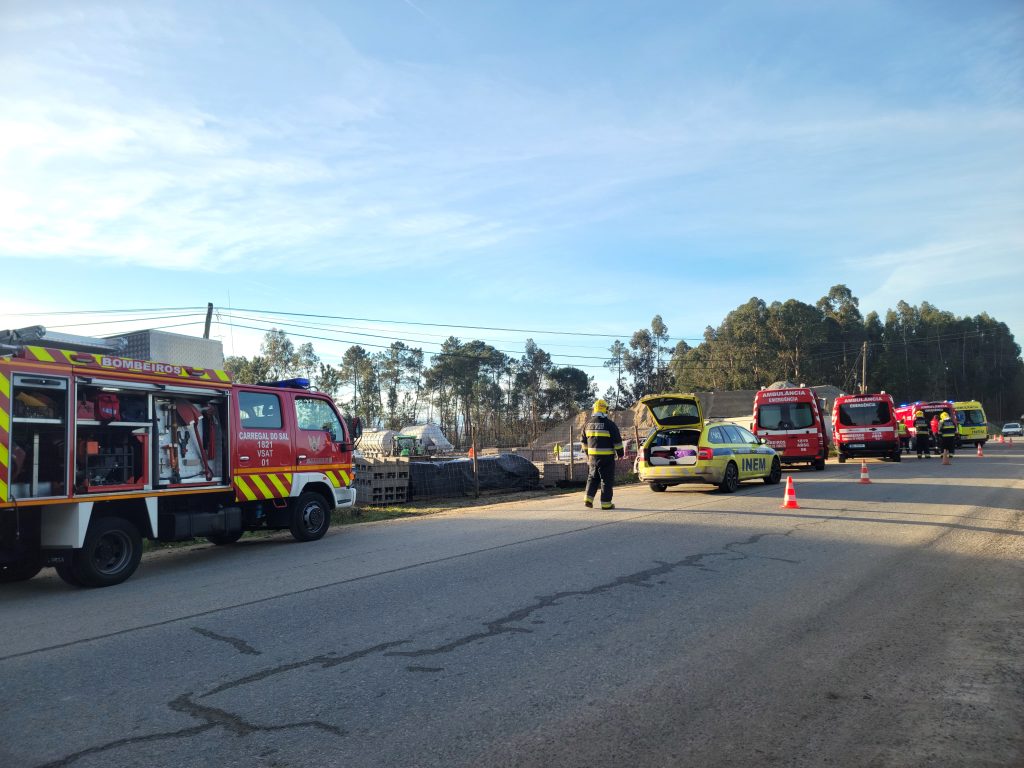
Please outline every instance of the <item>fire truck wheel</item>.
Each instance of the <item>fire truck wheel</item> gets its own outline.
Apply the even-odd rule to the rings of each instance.
[[[223,546],[232,544],[238,541],[243,534],[243,531],[239,530],[238,531],[226,533],[219,533],[211,534],[206,537],[208,541],[217,546]]]
[[[323,537],[330,525],[330,512],[323,496],[314,492],[306,492],[298,498],[292,510],[290,528],[292,536],[299,541],[313,541]]]
[[[138,567],[142,553],[142,539],[137,527],[129,521],[118,517],[99,517],[91,521],[82,549],[74,552],[72,557],[74,573],[85,587],[103,587],[118,584],[130,577]]]
[[[72,586],[80,587],[84,585],[71,563],[61,563],[54,566],[59,577],[66,583]]]
[[[0,583],[11,583],[29,580],[39,573],[43,566],[41,559],[37,556],[29,557],[19,562],[6,565],[0,567]]]

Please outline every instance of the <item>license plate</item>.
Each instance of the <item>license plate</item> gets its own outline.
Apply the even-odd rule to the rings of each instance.
[[[864,448],[866,444],[862,443],[852,443],[847,447],[852,448]]]

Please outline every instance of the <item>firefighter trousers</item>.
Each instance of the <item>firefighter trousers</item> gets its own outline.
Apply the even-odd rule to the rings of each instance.
[[[615,466],[615,457],[613,455],[593,458],[589,459],[589,468],[585,496],[588,501],[592,501],[600,486],[601,492],[600,500],[602,504],[611,503],[613,494]]]

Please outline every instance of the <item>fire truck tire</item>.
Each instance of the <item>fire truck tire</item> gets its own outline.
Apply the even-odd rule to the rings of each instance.
[[[206,537],[208,541],[217,546],[223,546],[232,544],[238,541],[243,534],[243,531],[239,530],[234,532],[210,534]]]
[[[118,584],[130,577],[138,567],[142,553],[142,539],[137,527],[129,521],[118,517],[98,517],[91,522],[82,549],[74,552],[72,556],[72,571],[84,587],[104,587]]]
[[[80,587],[85,586],[77,575],[73,565],[69,563],[56,564],[55,569],[59,577],[66,583],[72,586]]]
[[[311,541],[323,538],[330,525],[330,512],[326,500],[319,493],[311,492],[306,492],[299,497],[292,508],[290,530],[293,537],[298,541]]]
[[[29,580],[39,573],[43,566],[40,557],[37,556],[33,557],[29,557],[19,562],[9,564],[4,566],[0,566],[0,583],[12,583]]]

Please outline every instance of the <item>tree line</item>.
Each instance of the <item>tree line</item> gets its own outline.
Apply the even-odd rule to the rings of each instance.
[[[614,340],[604,365],[614,381],[602,394],[613,409],[629,407],[646,395],[660,392],[753,389],[781,380],[814,384],[832,384],[847,392],[888,390],[897,400],[980,399],[992,420],[1017,418],[1024,404],[1024,369],[1019,348],[1006,325],[985,314],[963,319],[924,302],[917,308],[902,301],[883,318],[874,312],[862,317],[858,300],[845,285],[835,285],[814,306],[793,299],[769,304],[755,297],[731,311],[717,327],[707,326],[702,342],[692,347],[683,340],[671,346],[668,328],[659,314],[626,341]],[[466,446],[474,430],[481,445],[516,446],[533,440],[547,428],[588,408],[599,393],[593,377],[578,367],[557,365],[531,338],[526,340],[523,354],[516,359],[485,342],[448,337],[427,364],[424,352],[398,341],[374,354],[357,345],[347,349],[339,365],[323,364],[310,342],[296,346],[282,329],[267,331],[258,356],[228,358],[225,365],[236,381],[251,383],[302,376],[335,400],[349,418],[358,417],[367,428],[399,429],[405,425],[433,420],[456,445]]]

